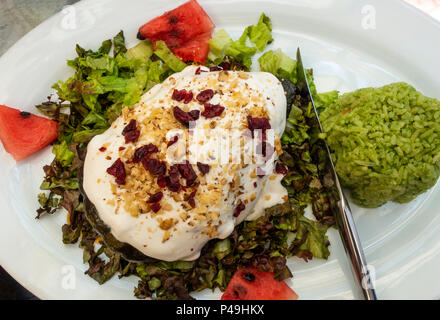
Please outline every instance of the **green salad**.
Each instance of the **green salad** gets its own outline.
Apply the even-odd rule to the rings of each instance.
[[[287,258],[294,256],[307,260],[314,258],[326,259],[329,255],[327,229],[335,223],[329,210],[328,201],[318,175],[318,164],[313,161],[310,155],[311,146],[316,139],[308,124],[313,115],[307,98],[296,94],[296,61],[283,53],[280,49],[264,51],[267,45],[273,41],[271,20],[263,13],[257,24],[246,28],[239,39],[233,40],[224,29],[217,31],[209,42],[210,48],[207,65],[211,67],[228,64],[232,70],[259,70],[269,72],[281,79],[288,95],[287,125],[282,140],[283,153],[279,159],[289,169],[282,183],[288,190],[289,202],[267,209],[264,216],[254,221],[246,221],[237,226],[231,235],[223,240],[215,239],[208,242],[203,249],[200,257],[194,261],[139,263],[129,262],[106,246],[85,217],[83,200],[78,183],[78,173],[84,161],[87,144],[96,135],[104,132],[120,114],[123,107],[137,103],[145,92],[174,73],[182,70],[186,65],[170,51],[164,43],[158,42],[154,51],[150,42],[144,41],[127,50],[122,30],[111,40],[105,40],[97,51],[87,50],[77,45],[76,49],[77,57],[66,62],[75,72],[71,78],[53,85],[59,97],[59,101],[47,101],[37,106],[41,112],[59,122],[59,136],[52,149],[55,157],[52,163],[44,167],[45,176],[38,199],[40,206],[37,217],[56,213],[61,207],[68,211],[67,223],[62,226],[62,241],[66,244],[78,243],[84,251],[83,260],[90,266],[85,273],[101,284],[116,275],[120,277],[135,276],[139,278],[139,282],[133,293],[139,298],[153,297],[159,299],[190,299],[191,292],[218,288],[224,291],[232,276],[239,266],[253,266],[260,270],[274,272],[278,280],[290,278],[292,274],[286,264]],[[316,219],[311,220],[304,216],[305,208],[311,204]],[[256,53],[260,55],[257,66],[252,60]],[[320,96],[315,92],[318,99],[326,100],[326,95]]]

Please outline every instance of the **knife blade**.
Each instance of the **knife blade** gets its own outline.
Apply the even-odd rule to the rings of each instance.
[[[352,215],[351,210],[341,187],[331,156],[330,150],[324,139],[317,139],[313,147],[312,156],[319,165],[319,174],[324,187],[327,192],[331,210],[335,219],[345,251],[350,262],[355,280],[361,293],[366,300],[377,300],[377,298],[362,247]],[[315,115],[311,120],[311,128],[322,133],[324,132],[319,119],[319,115],[315,105],[301,57],[300,49],[298,47],[297,54],[297,86],[302,95],[309,97]]]

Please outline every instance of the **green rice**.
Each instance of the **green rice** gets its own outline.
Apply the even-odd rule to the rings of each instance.
[[[326,106],[319,116],[325,131],[327,143],[334,153],[336,169],[342,184],[350,189],[353,200],[359,205],[367,207],[377,207],[391,200],[400,203],[408,202],[434,185],[440,174],[440,101],[426,97],[407,84],[401,82],[392,84],[379,88],[366,88],[342,95],[338,99]]]

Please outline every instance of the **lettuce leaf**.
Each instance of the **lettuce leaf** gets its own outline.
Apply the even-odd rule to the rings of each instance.
[[[216,32],[208,42],[210,46],[210,50],[208,54],[208,60],[217,65],[221,63],[223,61],[226,49],[233,41],[229,35],[224,29],[221,29]]]
[[[153,47],[150,41],[142,41],[135,46],[127,50],[126,55],[130,58],[135,58],[145,60],[149,58],[153,55]]]
[[[226,56],[230,57],[246,66],[250,70],[252,63],[252,58],[256,53],[258,51],[263,51],[269,42],[274,41],[271,34],[272,26],[270,19],[263,13],[260,17],[257,25],[252,25],[247,27],[242,34],[239,39],[234,41],[225,30],[222,29],[216,32],[209,42],[210,47],[210,51],[208,55],[208,61],[216,65],[220,64]]]
[[[296,83],[297,81],[297,75],[296,60],[293,59],[284,54],[280,49],[275,51],[271,50],[264,53],[258,60],[260,67],[261,71],[269,72],[279,77],[290,80],[291,82]]]
[[[272,30],[272,24],[270,19],[263,13],[262,13],[259,20],[258,25],[250,27],[249,36],[250,41],[255,44],[259,51],[263,51],[268,43],[271,43],[273,40],[271,32]]]
[[[303,242],[299,248],[300,250],[310,252],[314,257],[318,258],[327,259],[330,254],[328,247],[329,243],[328,237],[325,235],[329,227],[316,221],[313,221],[303,216],[298,216],[299,226],[297,232],[297,239],[302,239]]]
[[[68,146],[66,142],[67,141],[63,141],[59,144],[54,145],[52,152],[55,156],[56,160],[64,167],[68,167],[71,164],[74,157],[75,156],[73,152],[69,150]]]
[[[125,45],[125,38],[122,30],[113,38],[114,50],[114,55],[115,57],[118,55],[127,51],[127,49]]]
[[[160,58],[170,69],[176,72],[179,72],[183,70],[186,66],[186,64],[172,53],[170,49],[167,46],[164,41],[157,41],[156,44],[156,49],[153,53]]]

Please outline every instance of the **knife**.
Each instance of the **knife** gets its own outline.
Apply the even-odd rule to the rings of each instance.
[[[358,285],[359,289],[366,300],[377,300],[373,284],[368,270],[366,261],[350,208],[342,189],[332,160],[329,148],[324,139],[318,139],[314,145],[314,149],[319,152],[312,152],[313,156],[319,165],[319,174],[324,187],[327,191],[330,204],[330,208],[334,217],[347,255],[350,261],[355,281]],[[303,97],[308,95],[315,115],[311,120],[311,128],[323,133],[317,110],[312,96],[307,78],[306,71],[303,66],[299,47],[297,53],[297,87]]]

